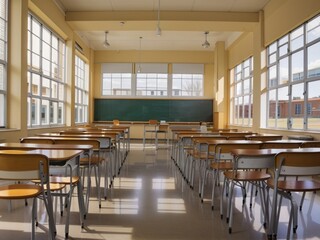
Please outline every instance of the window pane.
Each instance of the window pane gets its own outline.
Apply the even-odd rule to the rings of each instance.
[[[304,94],[303,96],[304,88],[304,84],[302,83],[300,84],[296,84],[292,86],[292,103],[291,103],[293,111],[291,116],[292,116],[291,122],[293,130],[294,129],[303,129],[304,113]]]
[[[311,129],[320,130],[320,91],[319,93],[320,85],[320,81],[318,80],[319,81],[314,81],[309,83],[308,86],[308,104],[309,108],[307,116],[308,120],[308,129]]]
[[[303,35],[304,37],[303,31],[304,27],[303,26],[299,28],[294,31],[290,34],[291,40],[291,51],[293,51],[297,49],[302,47],[304,43],[304,40]]]
[[[292,81],[302,80],[304,77],[303,62],[304,64],[304,56],[303,51],[300,51],[292,55],[292,62],[291,60],[292,68],[292,73],[291,77]]]
[[[277,86],[277,71],[276,66],[273,66],[269,68],[268,71],[269,83],[269,87],[273,87]]]
[[[87,119],[88,113],[84,111],[87,110],[88,100],[88,95],[89,97],[87,86],[89,85],[88,80],[86,69],[87,69],[86,64],[80,57],[76,56],[75,59],[75,81],[76,85],[75,96],[75,122],[78,123],[84,123],[88,122],[88,117]],[[121,88],[121,84],[120,79],[116,79],[118,80],[118,87]]]
[[[287,84],[289,79],[289,68],[288,59],[287,57],[285,58],[280,60],[279,63],[279,82],[280,86],[282,84]]]
[[[308,43],[317,39],[320,37],[320,16],[317,17],[309,22],[308,21],[307,28],[307,41]]]
[[[5,100],[5,95],[0,93],[0,112],[3,113],[5,112],[5,103],[6,105]],[[4,126],[5,124],[5,116],[6,115],[2,114],[0,116],[0,126]]]
[[[277,112],[276,95],[276,90],[270,90],[268,96],[269,101],[268,112],[269,113],[267,125],[269,127],[275,127],[276,125]]]
[[[320,42],[314,44],[309,47],[308,48],[307,52],[308,56],[308,78],[319,77],[320,75]]]
[[[0,64],[0,90],[6,90],[5,83],[5,72],[6,70],[4,65],[2,64]]]
[[[277,127],[280,128],[287,128],[287,120],[289,115],[287,110],[288,108],[289,100],[288,91],[288,87],[278,88],[278,95],[277,93],[278,98],[277,115]]]
[[[36,98],[32,99],[31,100],[31,124],[34,125],[40,125],[40,99]]]

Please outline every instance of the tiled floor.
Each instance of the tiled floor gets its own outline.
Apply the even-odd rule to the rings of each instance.
[[[93,195],[90,201],[90,207],[84,230],[79,225],[78,205],[75,197],[73,202],[71,215],[69,239],[87,239],[98,240],[102,239],[115,240],[158,240],[162,239],[171,240],[188,240],[199,239],[203,240],[222,239],[266,239],[265,230],[261,223],[260,204],[258,198],[251,209],[246,205],[242,206],[242,199],[239,193],[235,203],[234,222],[233,233],[229,235],[226,221],[220,219],[219,206],[211,212],[210,195],[211,186],[209,180],[204,203],[201,203],[197,193],[182,182],[180,174],[170,158],[169,152],[165,149],[155,151],[154,147],[148,147],[143,152],[141,144],[133,144],[130,152],[121,171],[120,176],[116,178],[114,186],[109,192],[108,200],[102,200],[102,208],[98,209],[98,204],[93,188]],[[30,207],[25,207],[23,201],[17,201],[13,202],[11,211],[8,210],[8,204],[1,200],[0,207],[0,239],[30,239]],[[304,203],[303,210],[299,215],[299,226],[296,235],[291,234],[290,239],[320,239],[320,219],[319,196],[315,194],[308,194]],[[283,206],[278,233],[278,239],[286,239],[288,208]],[[48,239],[46,219],[46,215],[44,214],[39,217],[41,223],[37,230],[36,239]],[[57,239],[64,239],[64,218],[57,215],[56,219],[58,232]],[[219,200],[217,195],[217,206]]]

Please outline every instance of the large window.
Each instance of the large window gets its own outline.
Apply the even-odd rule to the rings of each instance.
[[[136,95],[139,96],[168,96],[168,75],[167,64],[140,64],[135,68],[140,70],[136,74]]]
[[[87,123],[88,121],[88,111],[89,91],[88,69],[87,65],[80,57],[76,56],[75,57],[75,122],[78,123]]]
[[[267,48],[268,56],[268,102],[267,127],[272,128],[292,129],[303,130],[320,130],[320,37],[320,16],[317,16],[273,43]]]
[[[109,96],[131,96],[132,94],[132,66],[131,64],[123,63],[124,64],[118,63],[105,63],[107,64],[102,64],[102,95]]]
[[[31,14],[29,14],[28,19],[28,127],[35,127],[64,124],[64,116],[65,86],[65,44],[63,40],[53,32],[45,25]]]
[[[204,69],[203,64],[173,64],[172,85],[172,96],[192,96],[196,97],[199,96],[203,96],[203,89]]]
[[[253,86],[253,58],[251,57],[240,64],[230,71],[230,97],[231,95],[230,104],[230,123],[235,125],[248,126],[252,126],[253,102],[252,92]]]
[[[6,108],[7,90],[6,86],[7,80],[7,11],[7,0],[0,0],[0,127],[5,127],[6,123]]]
[[[172,74],[168,73],[168,63],[136,63],[134,69],[132,64],[124,63],[106,63],[102,65],[102,95],[107,96],[128,96],[151,97],[203,97],[204,79],[204,64],[172,64]]]

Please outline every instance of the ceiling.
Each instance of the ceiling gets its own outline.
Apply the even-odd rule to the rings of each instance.
[[[213,51],[216,41],[224,41],[227,47],[234,41],[244,32],[252,30],[252,27],[259,21],[259,11],[262,10],[269,0],[160,0],[160,11],[158,12],[159,4],[159,0],[54,0],[65,15],[67,21],[76,32],[89,46],[95,50],[114,50],[118,51],[127,50],[134,50],[185,51]],[[210,44],[210,48],[203,48],[202,45],[205,40],[205,31],[210,31],[206,38]],[[110,47],[106,48],[103,45],[105,38],[105,31],[109,32],[107,36]],[[156,36],[156,30],[158,23],[158,15],[160,20],[159,24],[162,31],[160,36]],[[140,36],[141,37],[141,48],[140,45]]]

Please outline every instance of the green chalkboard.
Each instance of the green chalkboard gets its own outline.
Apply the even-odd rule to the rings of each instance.
[[[111,121],[114,119],[118,119],[121,121],[147,121],[151,119],[162,120],[169,122],[213,122],[213,100],[176,100],[142,99],[94,99],[94,121]]]

